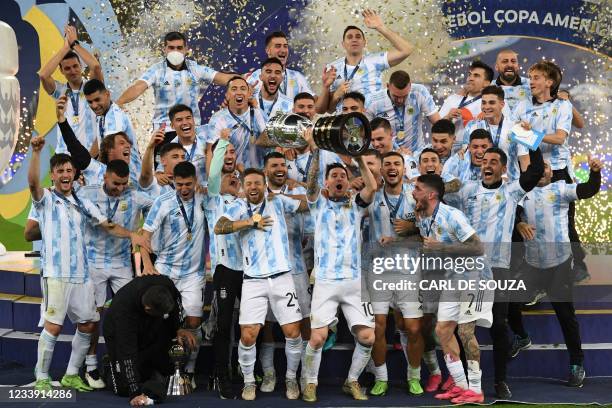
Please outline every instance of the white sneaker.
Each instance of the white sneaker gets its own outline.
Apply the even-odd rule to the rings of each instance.
[[[296,400],[299,398],[300,394],[300,390],[296,379],[286,379],[286,395],[287,399],[292,400]]]
[[[249,383],[244,385],[242,393],[242,399],[252,401],[250,400],[255,400],[256,396],[256,387],[255,383]]]
[[[104,389],[106,385],[105,384],[105,383],[101,377],[99,372],[97,368],[94,370],[85,372],[85,378],[87,383],[91,388],[96,389]]]
[[[269,372],[264,374],[263,380],[260,387],[260,391],[263,392],[269,393],[274,391],[275,386],[276,382],[275,372]]]

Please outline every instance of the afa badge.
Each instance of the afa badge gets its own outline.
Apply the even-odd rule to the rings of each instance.
[[[119,205],[120,210],[122,211],[126,211],[128,209],[128,205],[127,201],[121,201]]]

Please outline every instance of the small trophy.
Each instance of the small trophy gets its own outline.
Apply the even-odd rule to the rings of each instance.
[[[360,156],[369,148],[371,139],[371,131],[368,119],[362,113],[354,112],[333,116],[320,117],[314,124],[309,119],[298,114],[278,112],[269,122],[266,129],[269,139],[279,146],[287,148],[303,148],[308,144],[303,138],[303,132],[306,128],[314,127],[313,136],[315,143],[322,149],[332,151],[339,154],[354,156]]]
[[[184,347],[178,344],[175,344],[170,348],[169,353],[170,358],[174,365],[174,374],[170,376],[167,391],[167,396],[180,396],[187,395],[193,392],[192,384],[190,378],[183,373],[183,366],[188,355]]]

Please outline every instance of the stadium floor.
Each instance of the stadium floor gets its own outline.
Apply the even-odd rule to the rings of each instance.
[[[214,392],[206,390],[203,385],[192,394],[184,397],[175,397],[164,402],[164,406],[217,407],[231,406],[270,407],[310,407],[317,406],[329,407],[333,406],[388,407],[444,406],[444,404],[434,399],[432,393],[419,397],[409,396],[402,384],[394,383],[386,396],[377,398],[371,397],[368,401],[356,402],[340,392],[341,380],[338,380],[337,385],[330,383],[320,385],[318,391],[319,401],[315,404],[308,404],[301,401],[287,401],[284,395],[284,386],[279,382],[274,393],[266,394],[258,392],[256,402],[219,400]],[[557,379],[530,377],[509,379],[513,394],[512,402],[527,404],[549,405],[566,404],[570,406],[589,404],[603,405],[612,404],[612,377],[594,377],[586,379],[584,387],[580,389],[566,387],[563,382]],[[117,397],[108,391],[77,394],[77,405],[91,408],[114,407],[123,404],[127,405],[127,399]],[[0,384],[25,384],[32,381],[32,370],[15,366],[0,367]],[[2,403],[1,407],[35,407],[48,406],[53,407],[70,406],[75,407],[74,403],[31,403],[21,402],[16,404]],[[484,379],[485,394],[492,395],[492,379]],[[61,372],[52,372],[53,379],[59,379]],[[492,404],[496,402],[494,398],[487,398],[485,404]],[[240,388],[239,384],[234,384],[236,392]],[[504,406],[515,405],[504,402]],[[496,407],[502,406],[498,403]]]

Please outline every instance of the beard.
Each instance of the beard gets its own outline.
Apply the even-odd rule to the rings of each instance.
[[[511,72],[513,73],[507,73],[505,72],[501,73],[501,76],[504,81],[509,82],[513,82],[515,81],[518,74],[516,71]]]

